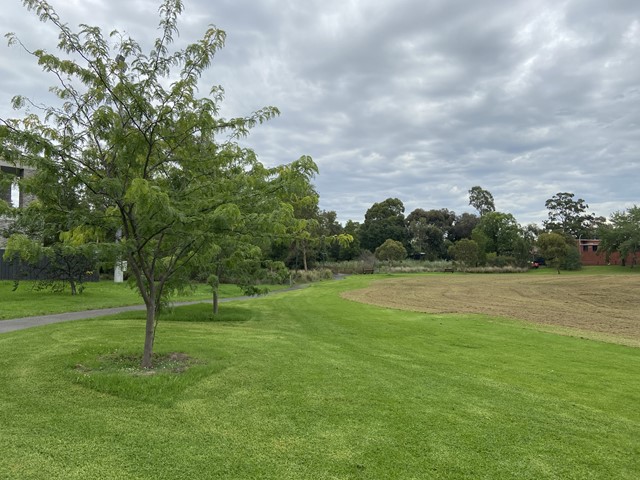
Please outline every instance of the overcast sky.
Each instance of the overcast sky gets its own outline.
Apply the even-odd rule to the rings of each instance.
[[[246,141],[269,166],[311,155],[321,170],[315,181],[322,209],[337,211],[339,220],[363,221],[365,211],[374,203],[395,196],[403,201],[408,215],[413,209],[449,208],[459,214],[474,211],[468,204],[468,190],[477,184],[493,193],[497,210],[512,213],[521,224],[545,220],[545,200],[562,191],[572,192],[587,201],[592,212],[602,216],[640,203],[640,0],[623,0],[184,0],[179,43],[196,41],[211,23],[227,32],[227,41],[202,82],[202,95],[218,83],[225,88],[224,116],[242,116],[269,104],[279,108],[282,116],[255,129]],[[72,26],[85,23],[127,33],[143,44],[152,42],[157,34],[159,0],[49,0],[65,22]],[[5,43],[0,48],[0,118],[20,115],[9,108],[12,95],[22,94],[44,101],[53,79],[38,69],[29,55]],[[28,47],[55,50],[56,34],[22,6],[21,0],[3,0],[0,32],[15,32]]]

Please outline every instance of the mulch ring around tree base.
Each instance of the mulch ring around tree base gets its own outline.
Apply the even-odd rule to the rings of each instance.
[[[178,352],[164,353],[162,354],[154,353],[152,359],[152,368],[141,368],[142,354],[134,354],[115,352],[97,358],[96,366],[88,366],[81,364],[75,365],[74,369],[85,374],[98,373],[122,373],[134,376],[147,376],[162,373],[177,374],[185,372],[190,366],[201,363],[201,362],[184,353]]]

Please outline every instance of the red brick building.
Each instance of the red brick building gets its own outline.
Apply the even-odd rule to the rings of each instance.
[[[582,264],[586,266],[603,265],[623,265],[619,252],[613,252],[607,260],[605,251],[599,251],[600,239],[580,239],[578,242],[578,248],[580,252]],[[625,260],[624,265],[632,265],[633,258],[630,253]]]

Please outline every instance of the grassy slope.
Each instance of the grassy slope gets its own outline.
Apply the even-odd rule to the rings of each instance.
[[[143,336],[142,321],[129,314],[111,319],[54,325],[0,335],[0,478],[155,478],[272,478],[277,479],[370,478],[576,478],[640,478],[640,377],[640,350],[539,332],[517,323],[488,317],[445,315],[433,316],[377,308],[341,300],[336,294],[342,289],[362,286],[371,279],[358,278],[318,285],[284,295],[223,306],[220,322],[190,322],[166,321],[160,324],[156,349],[161,352],[184,351],[205,362],[183,374],[135,377],[105,372],[89,375],[74,369],[74,365],[95,366],[97,356],[111,352],[139,352]],[[185,319],[206,317],[207,306],[180,308]]]
[[[32,290],[33,282],[23,281],[17,290],[13,291],[13,281],[0,281],[0,320],[5,319],[77,311],[142,304],[143,302],[139,294],[125,283],[117,284],[107,281],[85,284],[85,289],[83,293],[72,297],[68,290],[64,292],[52,292],[48,290],[38,291]],[[210,300],[212,295],[209,287],[205,285],[197,285],[195,291],[175,296],[171,301],[185,301]],[[220,296],[224,298],[244,295],[242,291],[238,286],[222,284],[220,288]],[[285,286],[270,286],[270,290],[276,290]]]

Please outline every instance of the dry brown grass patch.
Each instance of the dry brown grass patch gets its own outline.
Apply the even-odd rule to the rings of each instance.
[[[377,282],[365,289],[350,291],[343,294],[344,298],[370,304],[406,310],[433,313],[471,313],[505,317],[578,331],[596,333],[596,337],[640,347],[640,287],[638,276],[614,275],[610,276],[600,275],[583,276],[577,275],[538,276],[526,275],[464,275],[454,274],[391,279]]]

